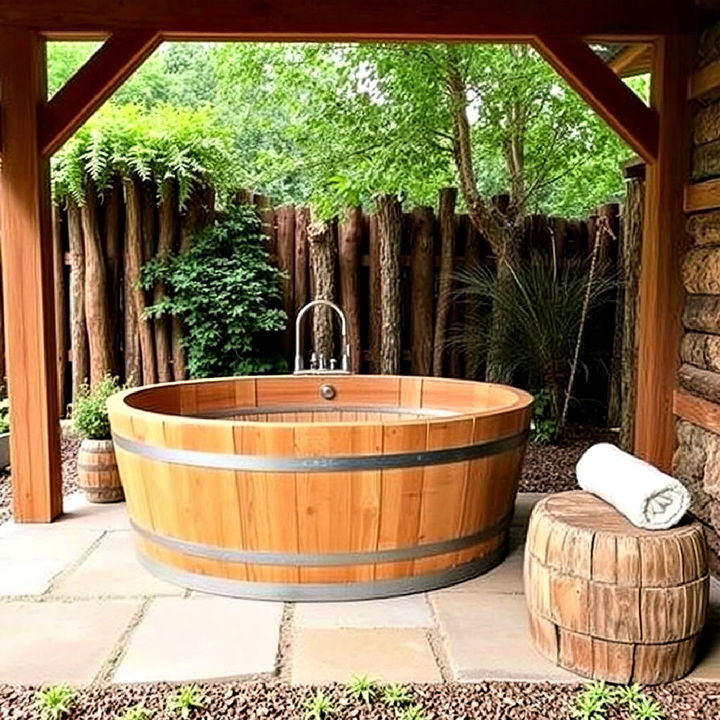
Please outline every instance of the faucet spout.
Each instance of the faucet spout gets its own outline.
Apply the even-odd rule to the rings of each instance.
[[[308,303],[298,311],[295,323],[296,336],[294,374],[308,374],[312,373],[325,374],[348,374],[350,370],[350,349],[348,341],[348,328],[347,319],[341,308],[331,301],[323,299],[317,299]],[[317,306],[324,306],[329,308],[339,317],[341,334],[341,351],[340,368],[332,367],[337,363],[331,358],[328,368],[322,367],[325,363],[321,363],[321,367],[315,368],[305,369],[302,354],[302,321],[306,313]]]

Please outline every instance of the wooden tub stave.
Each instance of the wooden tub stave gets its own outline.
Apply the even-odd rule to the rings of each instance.
[[[126,391],[109,401],[118,462],[132,520],[138,532],[141,559],[153,573],[185,586],[223,594],[280,599],[351,599],[387,596],[429,589],[472,577],[494,566],[503,558],[524,451],[531,404],[530,395],[510,388],[454,380],[363,376],[241,378],[184,382]],[[331,383],[337,394],[330,402],[320,399],[319,387]]]

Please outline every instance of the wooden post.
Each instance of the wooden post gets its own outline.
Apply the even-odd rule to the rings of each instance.
[[[72,198],[68,198],[67,203],[68,231],[71,266],[70,275],[70,306],[72,385],[71,403],[78,396],[81,386],[89,380],[89,356],[87,327],[85,313],[85,254],[84,243],[80,213],[80,209]]]
[[[676,441],[672,402],[679,360],[683,291],[679,275],[680,259],[685,242],[685,220],[683,212],[683,188],[687,179],[690,133],[688,124],[689,104],[687,100],[688,77],[692,61],[693,39],[688,35],[668,35],[658,39],[655,44],[651,103],[660,115],[658,157],[647,165],[645,216],[639,287],[637,392],[635,422],[635,454],[669,471]]]
[[[434,286],[434,228],[435,220],[432,207],[416,207],[411,214],[410,283],[410,336],[411,374],[425,376],[430,375],[432,370]]]
[[[291,205],[286,205],[281,207],[276,211],[275,216],[277,223],[276,238],[277,266],[286,274],[282,281],[283,308],[287,316],[287,327],[283,337],[283,348],[285,357],[292,361],[294,353],[294,318],[293,314],[294,308],[294,293],[293,276],[295,259],[294,255],[295,249],[294,241],[295,235],[295,207]]]
[[[3,225],[0,235],[7,348],[8,391],[11,399],[10,412],[14,519],[19,522],[48,522],[61,513],[62,503],[54,317],[53,256],[50,209],[49,162],[41,156],[38,144],[38,113],[46,99],[46,61],[44,40],[33,31],[3,27],[0,31],[0,84],[2,88],[2,162],[0,189],[0,213]]]
[[[59,206],[53,205],[52,212],[53,258],[54,274],[55,320],[56,358],[58,393],[58,406],[60,413],[64,415],[65,406],[64,399],[64,390],[67,361],[65,329],[65,288],[64,269],[63,224],[61,210]]]
[[[350,368],[352,372],[359,373],[361,368],[360,309],[360,300],[358,286],[358,280],[360,257],[360,249],[363,233],[363,218],[362,209],[358,206],[346,209],[345,222],[340,225],[339,232],[339,265],[340,287],[340,304],[347,316],[350,352]]]
[[[439,276],[437,306],[435,321],[433,356],[433,375],[442,377],[444,368],[443,363],[445,355],[448,324],[451,300],[453,264],[456,228],[455,208],[457,196],[457,188],[444,188],[440,190],[438,215],[439,221],[441,244],[441,263]]]

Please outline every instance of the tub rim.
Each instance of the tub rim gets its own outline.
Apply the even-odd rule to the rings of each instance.
[[[509,385],[463,379],[428,376],[355,374],[347,375],[285,375],[230,376],[213,378],[200,378],[139,386],[120,391],[109,398],[107,404],[110,416],[114,412],[135,415],[143,419],[161,419],[172,424],[211,427],[265,428],[269,429],[294,427],[337,429],[381,425],[385,428],[404,427],[415,425],[438,425],[473,420],[477,418],[498,416],[526,410],[532,407],[535,399],[529,392]],[[330,420],[306,421],[236,420],[222,417],[215,418],[147,410],[130,405],[126,400],[136,394],[150,390],[184,385],[189,383],[206,384],[242,380],[282,379],[287,380],[311,377],[320,383],[355,378],[398,380],[406,379],[421,380],[452,384],[482,385],[499,389],[514,395],[513,403],[494,409],[417,418],[382,420],[334,421]],[[369,405],[368,409],[387,407],[380,405]]]

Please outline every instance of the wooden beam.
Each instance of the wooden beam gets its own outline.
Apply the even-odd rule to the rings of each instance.
[[[622,138],[647,162],[656,159],[658,140],[658,114],[646,105],[602,60],[580,37],[554,36],[538,36],[533,43],[536,48],[555,69]]]
[[[607,63],[611,70],[618,76],[623,78],[630,77],[651,72],[652,58],[652,44],[648,43],[640,43],[627,45],[613,58]]]
[[[646,199],[640,277],[638,322],[638,377],[635,423],[635,453],[666,471],[670,469],[676,439],[672,407],[679,363],[679,347],[682,330],[681,316],[685,297],[678,268],[687,243],[682,198],[689,171],[690,133],[690,105],[687,101],[687,83],[693,59],[694,35],[670,35],[659,39],[655,45],[651,94],[651,101],[660,118],[657,161],[648,164],[646,176]]]
[[[686,213],[693,213],[713,209],[720,208],[720,178],[697,183],[690,183],[686,185],[684,193],[684,209]]]
[[[40,121],[40,144],[42,153],[46,156],[52,155],[110,96],[155,49],[161,42],[160,34],[152,31],[113,33],[104,43],[54,96],[42,110]]]
[[[461,0],[420,0],[387,4],[387,0],[366,0],[360,5],[352,0],[314,0],[307,2],[284,0],[239,3],[235,0],[207,0],[201,3],[176,0],[108,0],[101,4],[87,0],[65,0],[59,10],[57,0],[4,0],[0,5],[0,23],[31,27],[46,32],[88,32],[115,29],[157,29],[178,35],[201,34],[223,35],[227,38],[356,40],[377,39],[464,39],[512,37],[529,39],[534,34],[574,32],[579,35],[608,38],[646,38],[669,32],[679,32],[693,21],[694,7],[688,0],[655,0],[650,11],[646,0],[544,0],[483,0],[482,4]]]
[[[693,73],[689,80],[688,89],[688,97],[693,100],[698,99],[711,92],[720,88],[720,59],[702,68]]]
[[[674,401],[673,406],[674,414],[684,420],[716,434],[720,434],[720,406],[709,401],[686,392],[677,389],[674,394]]]
[[[0,215],[2,219],[1,245],[8,385],[10,409],[13,503],[15,520],[21,522],[48,522],[62,511],[57,384],[55,348],[53,273],[53,250],[50,215],[49,163],[40,155],[37,120],[46,96],[45,42],[34,31],[0,28],[0,83],[2,87],[2,165],[0,173]]]

